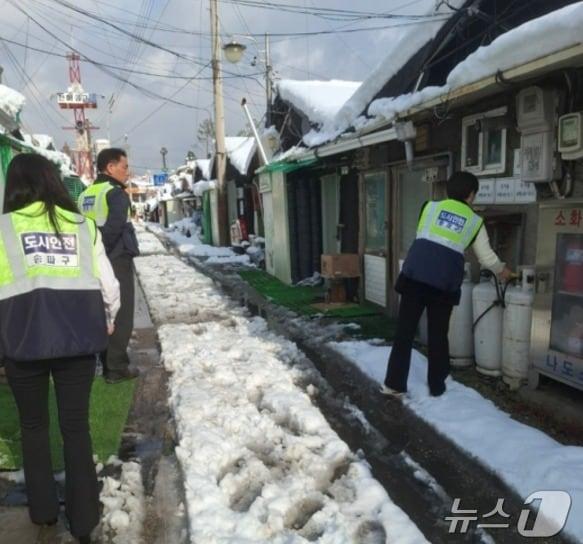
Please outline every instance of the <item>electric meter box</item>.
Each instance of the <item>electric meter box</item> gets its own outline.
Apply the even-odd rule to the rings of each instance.
[[[520,91],[517,96],[517,123],[518,129],[522,134],[543,131],[554,130],[554,126],[557,103],[557,93],[552,90],[544,90],[539,87],[533,86]]]
[[[525,182],[549,182],[555,179],[554,134],[551,130],[542,132],[532,133],[521,136],[521,180]]]
[[[518,93],[516,103],[517,127],[521,134],[521,181],[526,182],[550,182],[558,177],[557,164],[555,157],[556,142],[555,137],[555,122],[558,103],[558,95],[556,91],[533,86],[522,90]]]
[[[583,157],[583,112],[575,112],[563,115],[559,118],[558,137],[558,149],[561,154],[563,160],[575,160]]]

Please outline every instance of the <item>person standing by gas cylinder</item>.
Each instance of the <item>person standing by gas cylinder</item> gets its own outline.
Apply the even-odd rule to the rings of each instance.
[[[448,335],[450,317],[454,306],[459,304],[464,271],[464,252],[471,246],[482,267],[489,269],[503,279],[508,281],[513,275],[512,271],[502,263],[491,248],[488,236],[481,217],[474,212],[471,206],[479,189],[478,179],[469,172],[455,172],[447,181],[446,186],[448,198],[442,201],[429,201],[422,207],[415,240],[410,248],[395,286],[396,291],[401,295],[396,335],[389,358],[387,372],[381,392],[388,395],[400,396],[406,392],[413,341],[422,312],[427,308],[428,328],[428,381],[429,391],[432,396],[441,396],[446,390],[445,382],[450,370]]]
[[[0,355],[4,361],[7,380],[16,400],[20,421],[24,472],[31,522],[41,525],[56,523],[59,511],[59,500],[51,463],[48,401],[49,377],[53,379],[57,401],[60,428],[63,440],[66,481],[66,514],[71,532],[81,543],[90,542],[90,533],[99,522],[99,493],[89,428],[89,399],[96,366],[96,354],[105,348],[119,305],[119,286],[103,247],[100,234],[94,223],[80,214],[61,181],[55,166],[43,156],[32,154],[20,154],[12,159],[7,171],[4,208],[4,215],[0,216]]]
[[[139,254],[139,248],[131,218],[131,201],[125,189],[129,179],[129,166],[126,152],[119,148],[108,148],[102,150],[97,157],[98,178],[79,196],[78,205],[82,213],[95,221],[101,232],[106,252],[120,285],[121,299],[121,307],[116,319],[114,332],[111,337],[106,351],[102,356],[105,380],[110,384],[137,377],[138,372],[128,367],[130,363],[127,351],[133,327],[134,311],[134,277],[133,258]]]

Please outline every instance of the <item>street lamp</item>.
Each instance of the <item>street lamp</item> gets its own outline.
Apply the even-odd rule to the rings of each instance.
[[[167,172],[166,156],[168,152],[168,150],[164,147],[162,147],[160,151],[160,152],[162,156],[163,172]]]
[[[269,35],[265,33],[265,48],[264,52],[265,56],[264,60],[265,64],[265,80],[266,102],[266,124],[268,127],[271,123],[270,115],[271,111],[272,89],[272,73],[273,71],[270,56],[270,48]],[[247,47],[233,39],[231,41],[223,46],[223,49],[225,57],[230,63],[237,64],[241,59]],[[257,40],[251,36],[247,36],[241,36],[252,41],[257,45]],[[257,57],[255,57],[251,63],[254,67],[257,62]]]
[[[243,44],[239,43],[233,40],[226,44],[222,48],[226,58],[229,62],[234,64],[238,63],[241,59],[247,47]]]

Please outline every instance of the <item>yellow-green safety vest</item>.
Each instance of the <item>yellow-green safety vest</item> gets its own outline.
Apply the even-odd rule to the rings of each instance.
[[[417,239],[426,239],[451,249],[462,254],[472,242],[482,226],[483,220],[467,204],[451,199],[429,202],[425,207],[419,221],[417,231]]]
[[[102,227],[106,222],[109,212],[109,207],[107,201],[107,194],[116,187],[109,182],[102,182],[92,184],[79,195],[78,200],[78,206],[81,213],[85,216],[91,219],[96,223],[98,227]]]
[[[95,246],[96,228],[94,223],[81,215],[56,207],[60,235],[56,234],[42,203],[36,202],[22,209],[0,216],[0,354],[15,361],[41,360],[95,354],[107,347],[107,336],[104,305],[101,290],[99,269]]]

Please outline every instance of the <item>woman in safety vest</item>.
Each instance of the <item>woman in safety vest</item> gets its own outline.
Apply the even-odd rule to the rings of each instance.
[[[41,155],[21,154],[12,159],[7,171],[4,208],[4,215],[0,216],[0,355],[4,361],[7,379],[15,398],[20,418],[24,470],[30,518],[35,525],[51,525],[57,522],[59,502],[51,461],[49,441],[49,411],[48,404],[49,376],[53,379],[57,399],[60,429],[63,438],[66,479],[66,515],[71,533],[82,542],[90,542],[90,534],[99,521],[99,494],[89,429],[89,398],[96,365],[95,354],[105,349],[119,305],[119,287],[107,258],[96,225],[80,214],[61,181],[55,166]]]
[[[391,351],[385,381],[380,391],[386,395],[400,396],[406,392],[413,341],[421,315],[427,308],[428,326],[428,381],[429,391],[432,396],[439,396],[445,392],[445,383],[450,367],[448,337],[449,321],[454,306],[459,304],[464,271],[464,251],[471,246],[481,265],[507,280],[512,276],[512,272],[499,259],[491,248],[483,220],[470,208],[480,187],[475,175],[465,172],[455,172],[446,183],[448,197],[445,201],[427,202],[422,208],[415,240],[410,248],[395,287],[401,297],[396,335]]]

